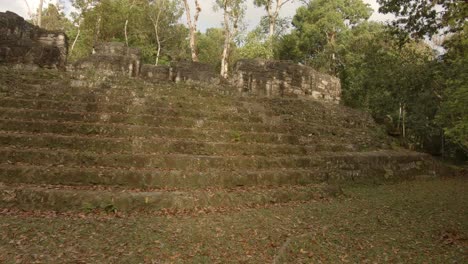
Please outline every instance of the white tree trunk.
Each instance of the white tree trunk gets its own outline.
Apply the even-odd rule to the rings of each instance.
[[[127,32],[128,24],[128,17],[125,22],[124,28],[124,32],[126,45],[128,48],[129,43],[128,45],[128,36]]]
[[[128,47],[129,43],[128,45],[128,28],[129,16],[128,13],[126,19],[125,23],[124,28],[125,39],[127,47]],[[132,4],[130,6],[129,11],[130,13],[134,5],[135,1],[132,1]]]
[[[221,61],[221,66],[220,75],[224,78],[228,78],[228,69],[229,65],[228,64],[229,48],[230,50],[231,34],[229,17],[229,13],[227,9],[227,0],[224,0],[223,4],[224,10],[224,38],[225,36],[223,51]]]
[[[70,55],[71,55],[78,39],[80,35],[81,30],[80,28],[81,20],[78,26],[78,31],[76,36],[74,40],[70,49]]]
[[[406,123],[405,125],[406,121],[406,106],[407,105],[403,104],[402,115],[402,132],[403,138],[406,138]]]
[[[200,11],[201,13],[201,8],[199,3],[198,0],[195,0],[195,4],[196,8],[194,17],[193,21],[192,21],[190,8],[188,2],[188,0],[184,0],[184,4],[186,12],[187,24],[189,28],[189,39],[190,47],[191,51],[192,61],[197,62],[199,61],[197,52],[196,47],[196,41],[197,23],[199,15]]]
[[[276,18],[272,17],[270,17],[269,24],[269,37],[271,40],[274,36],[276,25]]]
[[[292,0],[285,0],[283,3],[283,0],[275,0],[275,4],[273,8],[272,1],[274,0],[269,0],[266,4],[266,9],[268,14],[269,24],[269,36],[270,38],[274,37],[274,36],[276,29],[276,22],[279,15],[279,12],[282,7],[282,6],[291,1]]]
[[[43,4],[44,0],[40,0],[39,5],[37,17],[37,26],[41,27],[42,23],[42,14]]]
[[[165,1],[162,1],[162,3],[160,7],[158,9],[158,13],[155,19],[154,18],[150,16],[150,18],[153,23],[155,34],[157,46],[157,52],[155,61],[155,65],[158,65],[159,61],[160,54],[161,50],[161,41],[159,35],[159,22],[161,13],[164,6]]]
[[[94,55],[95,51],[94,45],[96,45],[98,41],[100,33],[100,28],[101,18],[99,15],[98,20],[96,26],[96,30],[94,38],[93,49],[92,53],[93,53]]]

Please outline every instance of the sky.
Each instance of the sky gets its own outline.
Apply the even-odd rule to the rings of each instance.
[[[222,12],[220,11],[215,12],[213,8],[214,0],[199,0],[202,10],[199,19],[198,29],[203,32],[208,28],[221,26],[222,16]],[[4,12],[8,10],[14,12],[23,17],[28,18],[28,9],[26,3],[27,2],[31,10],[35,10],[39,4],[39,0],[0,0],[0,12]],[[258,25],[260,18],[267,13],[261,8],[255,7],[252,0],[247,0],[247,9],[244,23],[248,29],[252,29]],[[301,1],[297,0],[293,0],[293,2],[285,4],[280,12],[280,17],[290,17],[294,16],[296,9],[301,5]],[[384,15],[377,12],[379,6],[375,0],[362,0],[371,6],[375,10],[370,20],[386,22],[393,17],[390,15]],[[65,7],[65,11],[69,13],[71,10],[71,6],[68,0],[62,0],[60,1]],[[48,3],[57,3],[59,0],[44,0],[44,7],[48,5]],[[185,15],[184,15],[181,22],[185,22]],[[193,3],[194,1],[188,0]]]

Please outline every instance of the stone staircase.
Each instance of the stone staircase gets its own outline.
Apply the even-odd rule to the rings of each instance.
[[[242,97],[230,95],[213,88],[192,84],[150,84],[134,79],[116,79],[98,85],[72,79],[64,73],[49,71],[22,72],[0,69],[0,206],[27,209],[41,209],[62,211],[103,209],[108,210],[132,210],[193,209],[203,207],[248,206],[306,200],[334,195],[337,189],[330,186],[352,183],[382,183],[410,179],[422,175],[435,175],[437,167],[427,155],[391,148],[391,141],[370,117],[356,110],[312,100]]]

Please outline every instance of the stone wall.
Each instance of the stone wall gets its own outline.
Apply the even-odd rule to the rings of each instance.
[[[339,103],[341,95],[341,86],[338,78],[325,74],[316,71],[310,67],[296,64],[290,61],[245,60],[241,60],[236,63],[234,71],[232,84],[237,87],[241,93],[269,97],[280,96],[306,97]]]
[[[176,62],[171,62],[171,75],[170,80],[177,82],[190,80],[193,81],[197,81],[211,83],[219,80],[219,74],[215,70],[215,68],[211,65],[198,62],[186,61],[180,61]]]
[[[146,80],[153,82],[165,81],[176,82],[180,82],[193,81],[211,83],[219,83],[219,76],[216,72],[214,68],[210,65],[198,62],[184,61],[179,61],[177,62],[172,62],[170,66],[158,65],[158,66],[146,64],[142,66],[141,71],[141,77]]]
[[[140,77],[148,81],[153,82],[161,82],[161,81],[165,82],[170,81],[171,73],[171,68],[170,66],[162,65],[158,65],[144,64],[141,68],[140,73]]]
[[[21,17],[14,13],[8,11],[6,12],[0,12],[0,63],[4,63],[22,65],[36,65],[40,67],[53,68],[65,68],[68,50],[68,44],[66,35],[62,32],[48,31],[33,25],[27,22]]]
[[[104,43],[97,44],[94,48],[94,53],[88,57],[79,60],[69,67],[69,70],[76,71],[81,71],[92,70],[101,75],[108,76],[118,76],[123,74],[129,77],[134,77],[139,76],[140,70],[140,51],[135,48],[129,48],[124,43],[112,42]]]

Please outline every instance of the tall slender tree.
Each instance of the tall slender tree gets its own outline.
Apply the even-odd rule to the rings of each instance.
[[[189,29],[189,37],[190,47],[191,51],[192,61],[196,62],[199,61],[197,52],[196,47],[196,45],[197,24],[200,12],[201,12],[201,8],[200,4],[198,0],[195,0],[195,12],[193,16],[193,21],[192,18],[191,12],[188,0],[183,0],[184,2],[185,11],[186,13],[187,25]]]
[[[218,0],[217,3],[218,7],[223,10],[224,41],[224,45],[221,60],[221,66],[220,75],[224,78],[228,78],[229,62],[229,56],[231,49],[231,45],[234,39],[238,32],[239,20],[243,17],[245,9],[245,4],[244,0]]]
[[[268,32],[269,38],[273,38],[275,34],[278,16],[279,16],[279,12],[283,6],[289,2],[293,1],[291,0],[254,0],[254,4],[259,7],[264,7],[267,12],[268,23],[269,27],[268,26],[269,31]]]
[[[37,26],[41,27],[42,25],[42,13],[44,0],[40,0],[38,9],[37,14],[37,23],[36,21]]]

